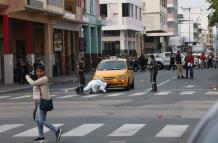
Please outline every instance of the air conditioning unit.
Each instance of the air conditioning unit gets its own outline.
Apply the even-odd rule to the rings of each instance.
[[[39,9],[43,9],[43,2],[36,0],[27,0],[27,5],[31,7]]]

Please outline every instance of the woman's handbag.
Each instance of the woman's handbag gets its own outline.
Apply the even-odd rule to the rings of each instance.
[[[53,109],[53,102],[52,98],[49,100],[43,99],[42,96],[41,89],[39,86],[40,94],[40,102],[39,106],[40,110],[47,111],[52,111]]]

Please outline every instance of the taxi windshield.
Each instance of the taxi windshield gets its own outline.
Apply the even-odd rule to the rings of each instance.
[[[124,61],[103,61],[98,65],[97,70],[122,70],[126,69],[126,65]]]

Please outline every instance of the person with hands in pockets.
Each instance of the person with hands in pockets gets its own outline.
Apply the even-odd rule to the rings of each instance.
[[[33,142],[41,142],[46,141],[44,135],[43,130],[43,126],[45,126],[51,130],[52,131],[53,131],[56,136],[56,139],[57,143],[60,139],[62,134],[62,129],[60,129],[54,126],[50,123],[46,121],[47,111],[41,110],[40,107],[40,100],[42,99],[49,100],[52,98],[49,91],[48,77],[46,76],[45,75],[44,66],[40,64],[36,67],[36,70],[37,80],[33,81],[29,75],[26,75],[26,79],[29,84],[33,86],[33,98],[35,102],[35,106],[36,108],[33,116],[35,121],[36,121],[38,127],[38,131],[39,135],[37,138],[33,139]]]

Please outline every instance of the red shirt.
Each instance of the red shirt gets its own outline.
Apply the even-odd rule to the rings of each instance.
[[[190,63],[194,64],[194,56],[193,55],[189,55],[187,58],[187,62]]]
[[[206,59],[206,57],[203,53],[200,57],[201,62],[202,61],[205,61]]]

